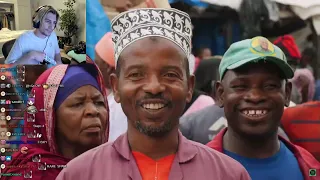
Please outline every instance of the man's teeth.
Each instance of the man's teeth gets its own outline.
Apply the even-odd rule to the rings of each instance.
[[[165,105],[160,103],[155,103],[157,104],[143,104],[143,108],[148,109],[156,110],[159,109],[163,108]]]
[[[265,115],[267,112],[267,110],[245,110],[241,112],[245,114],[245,115],[252,116],[258,116]]]

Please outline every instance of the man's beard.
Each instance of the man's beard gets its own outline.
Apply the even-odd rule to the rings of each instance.
[[[165,122],[165,124],[159,127],[153,127],[144,125],[140,120],[139,120],[134,123],[135,124],[135,128],[140,132],[148,136],[153,137],[162,137],[169,133],[178,123],[178,120],[177,122],[173,120],[169,120]]]

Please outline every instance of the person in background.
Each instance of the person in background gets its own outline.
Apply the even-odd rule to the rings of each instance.
[[[105,84],[105,87],[109,93],[107,98],[108,100],[109,108],[111,113],[110,114],[110,131],[108,135],[109,137],[109,142],[116,140],[120,135],[124,134],[127,130],[127,118],[122,109],[121,104],[116,102],[114,96],[109,78],[112,73],[115,73],[115,68],[114,51],[112,39],[112,33],[107,33],[97,44],[95,48],[96,53],[95,58],[96,56],[95,62],[98,66],[100,70],[102,73]]]
[[[291,98],[292,101],[297,104],[301,104],[301,103],[313,100],[315,92],[315,82],[314,77],[312,73],[309,69],[301,67],[301,64],[303,64],[301,60],[301,55],[300,51],[297,46],[293,37],[293,36],[289,35],[285,35],[278,38],[274,41],[274,44],[278,46],[284,53],[286,56],[288,60],[289,65],[294,69],[295,73],[294,77],[290,80],[292,83],[293,88]]]
[[[212,58],[212,54],[210,49],[206,47],[207,48],[201,48],[199,49],[197,55],[196,53],[196,57],[197,57],[201,60],[210,58],[211,56]]]
[[[115,72],[115,68],[114,49],[112,39],[112,33],[110,32],[108,33],[106,33],[98,42],[95,47],[95,62],[98,66],[99,68],[102,72],[106,87],[108,91],[109,95],[112,94],[112,90],[111,85],[109,78],[111,74]]]
[[[194,76],[190,75],[188,62],[191,50],[191,39],[192,33],[190,25],[191,20],[188,14],[175,9],[157,9],[147,9],[131,10],[123,13],[113,20],[112,25],[115,47],[115,54],[116,72],[110,77],[113,90],[116,101],[121,103],[124,112],[128,118],[128,131],[113,142],[108,143],[87,152],[68,163],[66,168],[58,175],[57,180],[68,179],[76,179],[80,180],[89,179],[162,179],[175,180],[179,179],[190,180],[205,180],[209,179],[224,180],[250,180],[248,174],[240,164],[226,156],[198,143],[187,140],[178,130],[179,119],[184,109],[185,104],[191,99],[194,83]],[[130,15],[139,17],[133,26],[121,26],[123,30],[119,30],[119,25],[122,18]],[[164,13],[172,16],[173,23],[158,19],[154,17],[164,18]],[[155,35],[145,33],[136,33],[147,29],[158,32],[168,32]],[[140,17],[148,14],[150,21],[146,22]],[[127,37],[137,37],[131,41],[126,41]],[[123,49],[122,42],[129,42]],[[182,25],[176,22],[183,18]],[[163,30],[157,29],[159,26]]]
[[[311,101],[306,103],[301,104],[294,107],[285,109],[284,113],[281,120],[281,125],[291,141],[291,142],[304,148],[308,151],[320,162],[320,142],[318,137],[319,127],[320,129],[320,124],[318,123],[320,115],[320,101]]]
[[[195,70],[197,70],[201,61],[201,60],[209,58],[213,55],[211,55],[211,50],[208,48],[201,48],[197,50],[196,49],[195,56],[196,56],[195,59]]]
[[[314,77],[312,73],[309,69],[305,68],[298,68],[300,69],[296,69],[294,76],[291,80],[292,83],[294,83],[298,91],[301,93],[302,103],[306,102],[311,101],[314,99],[315,91],[315,81]]]
[[[26,169],[26,165],[33,172],[32,177],[37,180],[43,179],[54,180],[63,167],[57,167],[57,165],[65,165],[72,159],[86,151],[102,144],[108,140],[105,135],[109,127],[108,117],[109,118],[108,104],[105,98],[106,94],[102,80],[102,77],[97,67],[92,63],[77,65],[58,65],[44,72],[37,80],[35,84],[48,85],[52,86],[34,87],[35,97],[29,100],[34,102],[34,106],[40,109],[46,109],[46,111],[39,111],[35,115],[31,114],[25,113],[24,133],[26,133],[22,140],[32,142],[30,141],[43,142],[43,143],[22,144],[20,148],[24,147],[24,151],[14,153],[11,161],[5,163],[7,168],[3,169],[2,173],[23,173]],[[31,161],[34,156],[41,156],[41,162],[56,166],[56,168],[51,168],[44,171],[38,170],[37,163]],[[23,176],[3,176],[1,180],[18,180],[23,179]],[[27,136],[34,132],[35,136]]]
[[[201,61],[196,71],[195,72],[196,81],[195,88],[203,92],[208,95],[211,95],[213,90],[212,83],[212,82],[219,80],[219,76],[218,69],[222,57],[216,57],[208,59],[205,61]]]
[[[58,12],[51,6],[46,5],[38,8],[35,13],[33,17],[33,26],[35,29],[24,33],[17,38],[8,56],[5,61],[6,64],[33,64],[31,65],[40,64],[47,64],[51,65],[62,64],[61,59],[60,50],[57,37],[54,31],[58,22],[59,16]]]
[[[309,175],[310,169],[320,169],[320,163],[306,150],[291,143],[278,135],[278,130],[284,110],[284,106],[289,106],[291,90],[292,86],[288,79],[292,78],[294,74],[286,59],[284,54],[279,47],[275,46],[264,37],[256,37],[252,39],[248,39],[232,44],[225,54],[219,66],[220,80],[216,85],[217,103],[224,108],[225,116],[228,122],[228,128],[223,129],[212,141],[206,145],[225,154],[240,162],[246,169],[253,180],[287,179],[294,180],[315,180],[319,178]],[[256,48],[259,44],[261,38],[268,42],[268,51],[260,51]]]
[[[302,53],[301,62],[300,64],[301,68],[305,68],[309,69],[313,74],[314,71],[312,67],[312,64],[313,66],[315,59],[314,61],[314,57],[316,57],[316,50],[313,46],[312,48],[308,47],[310,48],[305,48]]]
[[[196,82],[191,101],[190,102],[186,104],[185,111],[183,115],[184,116],[200,110],[215,103],[212,97],[210,97],[211,93],[211,85],[214,80],[215,75],[214,70],[219,62],[211,59],[209,61],[209,59],[205,61],[201,61],[200,65],[199,66],[195,72]]]
[[[87,44],[86,53],[91,59],[95,60],[95,46],[106,33],[111,31],[110,22],[110,21],[103,8],[99,0],[86,0],[86,42]],[[118,3],[119,0],[117,0]]]
[[[320,160],[320,143],[319,139],[317,135],[320,127],[318,122],[320,115],[320,100],[319,96],[320,92],[319,87],[319,80],[315,89],[314,101],[310,101],[299,105],[293,108],[288,108],[285,110],[281,120],[281,123],[283,128],[293,143],[302,147],[309,151],[319,162]],[[315,56],[316,52],[314,48],[306,48],[302,54],[300,66],[303,68],[304,72],[302,75],[306,74],[313,79],[313,75],[311,73],[313,70],[311,66],[313,59]],[[309,85],[310,86],[304,86],[308,88],[303,88],[307,91],[303,94],[307,94],[309,88],[315,88]],[[306,83],[310,80],[307,79],[303,80],[301,78],[300,83]]]

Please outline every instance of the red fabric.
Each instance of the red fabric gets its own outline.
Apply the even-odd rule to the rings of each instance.
[[[197,69],[199,65],[201,60],[200,59],[199,57],[195,57],[195,65],[194,72],[192,73],[196,72]]]
[[[314,102],[308,102],[291,108],[287,108],[284,112],[281,122],[284,130],[291,141],[297,145],[301,146],[307,150],[312,154],[320,161],[320,143],[319,138],[320,126],[319,122],[320,112],[320,101]]]
[[[156,179],[164,180],[168,180],[172,164],[174,160],[175,156],[175,154],[169,155],[160,159],[156,161],[145,155],[139,152],[135,152],[133,151],[132,153],[135,159],[141,175],[143,180]]]
[[[65,165],[71,160],[64,157],[60,154],[51,149],[57,149],[56,144],[54,131],[55,117],[54,110],[52,109],[52,114],[53,126],[51,130],[47,129],[48,125],[44,111],[39,111],[39,109],[45,107],[45,100],[44,95],[48,96],[48,90],[44,90],[44,88],[38,88],[34,87],[31,91],[35,91],[36,96],[34,105],[38,108],[38,112],[35,117],[35,122],[27,122],[27,113],[25,113],[24,133],[32,132],[36,129],[37,133],[42,133],[42,137],[36,140],[38,141],[48,142],[49,143],[38,144],[29,144],[21,145],[20,148],[25,146],[29,148],[27,154],[24,154],[19,151],[12,155],[12,161],[5,163],[6,167],[1,173],[21,173],[21,176],[2,176],[0,180],[19,180],[24,179],[24,172],[32,170],[32,179],[40,180],[42,179],[51,180],[55,180],[55,179],[62,169],[63,168],[51,168],[44,171],[38,170],[38,163],[32,162],[32,156],[40,154],[41,156],[41,162],[46,162],[47,165]],[[47,70],[38,78],[35,84],[40,85],[46,84],[47,80],[54,69],[63,67],[68,65],[58,65]],[[101,72],[99,71],[98,81],[102,90],[102,94],[106,97],[106,93],[102,79]],[[26,136],[23,136],[22,141],[26,142],[28,140],[34,140],[36,139],[30,139]],[[43,128],[37,128],[33,127],[34,124],[43,126]],[[105,131],[109,132],[109,120],[107,120],[107,130]],[[56,79],[58,85],[61,82],[62,78],[60,79]],[[88,63],[92,63],[94,64],[92,60],[88,59],[87,60]],[[50,140],[47,135],[50,134],[52,138]],[[108,109],[107,99],[105,99],[106,104]],[[50,147],[50,142],[55,148]],[[108,137],[107,138],[103,141],[107,141]],[[56,96],[52,96],[53,99]]]
[[[279,138],[294,154],[297,159],[305,180],[319,180],[319,176],[314,177],[310,177],[309,174],[309,170],[311,169],[315,169],[319,170],[320,168],[320,164],[308,151],[301,147],[293,144],[280,136],[279,137]],[[223,137],[227,130],[227,128],[226,128],[222,130],[221,130],[214,139],[207,144],[207,146],[211,147],[211,148],[223,153]]]
[[[300,61],[301,57],[301,54],[299,49],[295,42],[294,38],[292,37],[294,36],[289,35],[285,35],[283,36],[282,36],[276,39],[274,42],[275,45],[281,44],[285,47],[289,54],[292,58],[299,59]]]

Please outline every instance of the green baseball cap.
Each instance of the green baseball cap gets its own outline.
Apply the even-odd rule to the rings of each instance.
[[[267,39],[263,37],[259,36],[251,39],[248,39],[233,43],[224,55],[219,66],[220,81],[222,79],[227,70],[230,70],[238,68],[246,64],[254,62],[258,62],[262,60],[272,62],[279,67],[287,79],[293,78],[294,72],[290,66],[287,62],[286,56],[280,48],[273,44]]]

